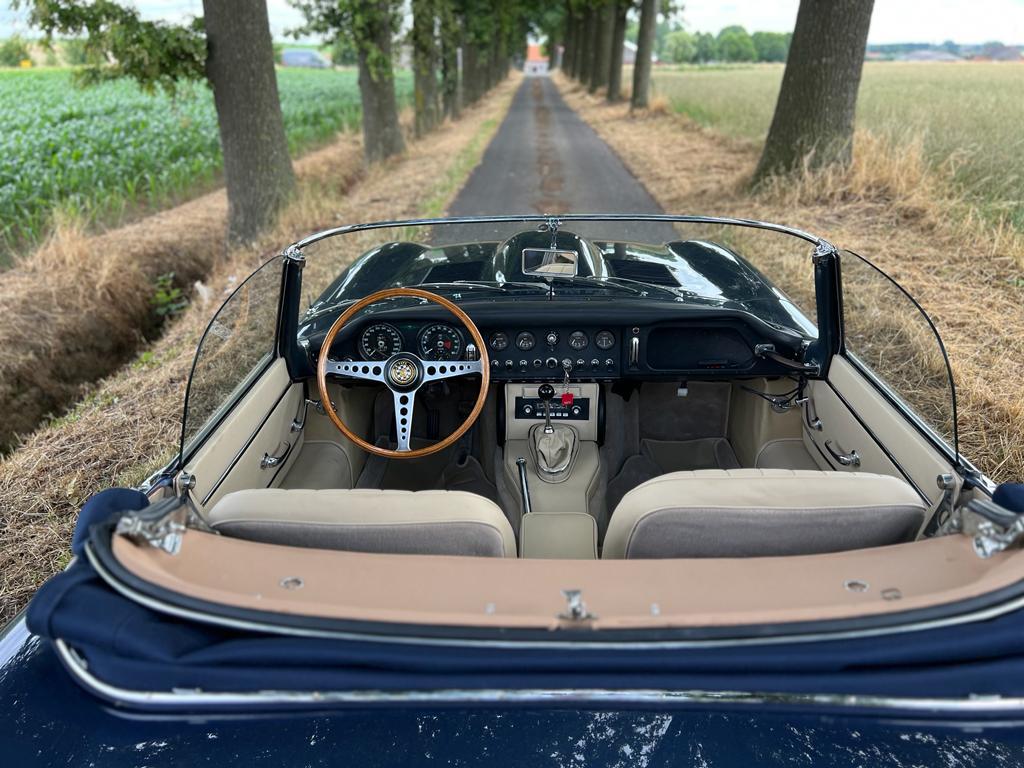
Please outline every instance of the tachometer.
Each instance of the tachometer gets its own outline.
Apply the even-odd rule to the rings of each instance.
[[[384,360],[401,351],[403,344],[401,334],[395,326],[385,323],[377,323],[366,328],[360,337],[359,347],[362,357],[367,360]]]
[[[419,343],[421,358],[428,360],[454,360],[460,357],[462,350],[462,337],[456,329],[448,325],[439,323],[428,326],[423,329],[419,337]]]

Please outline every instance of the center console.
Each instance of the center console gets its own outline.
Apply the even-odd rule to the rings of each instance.
[[[597,383],[572,383],[566,385],[510,383],[505,385],[505,438],[501,477],[506,498],[514,499],[519,509],[521,552],[523,557],[587,558],[596,556],[597,527],[596,522],[601,502],[602,470],[598,446],[600,389]]]

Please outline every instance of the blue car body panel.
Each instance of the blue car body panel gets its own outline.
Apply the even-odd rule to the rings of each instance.
[[[121,711],[89,695],[70,678],[48,643],[30,634],[21,619],[12,624],[0,642],[0,698],[5,716],[0,723],[0,746],[5,766],[91,766],[109,768],[216,765],[273,766],[412,766],[416,765],[563,766],[814,766],[818,768],[865,766],[1014,766],[1024,764],[1024,729],[1020,722],[950,723],[685,708],[620,710],[513,708],[393,708],[268,715],[199,716],[144,715]]]

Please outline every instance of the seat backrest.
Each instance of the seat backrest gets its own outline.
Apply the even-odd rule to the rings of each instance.
[[[516,543],[512,528],[501,509],[488,499],[472,493],[453,491],[387,491],[364,489],[349,490],[253,489],[226,494],[208,514],[208,522],[216,530],[229,536],[278,545],[391,554],[457,555],[488,557],[516,557]]]
[[[913,540],[923,523],[928,506],[911,486],[899,479],[884,475],[804,470],[735,469],[676,472],[652,479],[626,494],[611,517],[602,552],[602,558],[688,558],[777,556],[824,553],[888,545]]]

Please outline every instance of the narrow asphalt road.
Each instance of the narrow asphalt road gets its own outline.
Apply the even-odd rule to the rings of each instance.
[[[459,216],[552,213],[661,213],[662,209],[604,142],[564,101],[549,77],[526,77],[515,95],[510,110],[479,164],[449,209],[449,216]],[[678,237],[671,225],[656,223],[587,223],[572,224],[572,230],[595,239],[622,239],[658,243]]]

